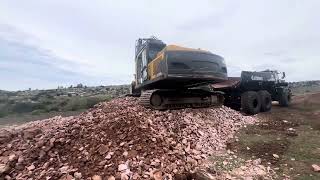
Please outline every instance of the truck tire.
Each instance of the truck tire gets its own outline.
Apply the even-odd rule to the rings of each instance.
[[[262,90],[258,91],[258,96],[260,97],[261,103],[261,112],[266,112],[271,110],[272,104],[272,98],[269,92],[265,90]]]
[[[283,107],[288,107],[290,103],[291,99],[291,94],[286,90],[285,90],[280,94],[279,101],[279,105]]]
[[[247,114],[253,115],[259,113],[261,108],[261,101],[257,92],[253,91],[246,91],[248,92],[244,92],[241,96],[241,107],[243,112]]]

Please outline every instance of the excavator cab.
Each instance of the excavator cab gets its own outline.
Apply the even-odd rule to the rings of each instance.
[[[166,44],[159,40],[154,37],[149,38],[139,39],[138,39],[136,43],[135,57],[135,61],[136,65],[135,64],[136,70],[136,85],[141,85],[144,81],[148,80],[148,65],[152,60],[156,58],[157,54],[163,49],[166,47]]]

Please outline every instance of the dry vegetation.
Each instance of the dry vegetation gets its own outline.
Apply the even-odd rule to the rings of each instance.
[[[37,90],[15,91],[14,92],[8,91],[0,91],[0,125],[13,124],[48,118],[57,115],[61,115],[65,116],[78,114],[100,102],[104,101],[108,101],[115,97],[123,95],[129,92],[129,88],[125,85],[121,86],[109,86],[87,87],[80,84],[78,86],[65,88],[59,87],[58,89],[44,90]]]
[[[320,172],[315,172],[312,166],[314,164],[320,164],[320,93],[310,93],[301,95],[294,96],[292,105],[288,108],[283,108],[276,105],[275,104],[271,112],[262,113],[257,116],[263,121],[258,124],[246,128],[239,132],[239,141],[230,142],[229,149],[236,151],[239,156],[247,158],[261,158],[263,164],[272,166],[281,178],[289,177],[292,179],[320,179]]]

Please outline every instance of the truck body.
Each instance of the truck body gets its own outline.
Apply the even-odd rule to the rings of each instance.
[[[272,101],[278,101],[281,106],[288,106],[291,100],[291,91],[289,87],[287,82],[284,81],[285,73],[283,73],[281,78],[279,78],[279,71],[274,71],[267,70],[265,71],[256,72],[248,71],[242,71],[241,77],[229,77],[228,80],[220,83],[212,84],[211,87],[215,90],[224,92],[224,96],[225,100],[224,104],[227,106],[237,110],[241,110],[248,114],[255,114],[260,112],[269,111],[272,105]]]

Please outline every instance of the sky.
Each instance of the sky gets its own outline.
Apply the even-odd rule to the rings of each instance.
[[[188,47],[205,49],[224,57],[228,67],[228,76],[239,76],[242,70],[256,70],[275,69],[286,72],[288,81],[320,80],[320,10],[320,0],[222,0],[200,0],[196,1],[180,0],[164,0],[160,1],[144,0],[126,1],[92,0],[88,1],[82,0],[30,0],[26,1],[10,0],[0,0],[0,89],[8,90],[35,89],[46,89],[74,85],[80,83],[91,86],[97,85],[128,84],[133,80],[134,66],[134,47],[136,39],[145,37],[156,36],[167,44],[174,44]]]

